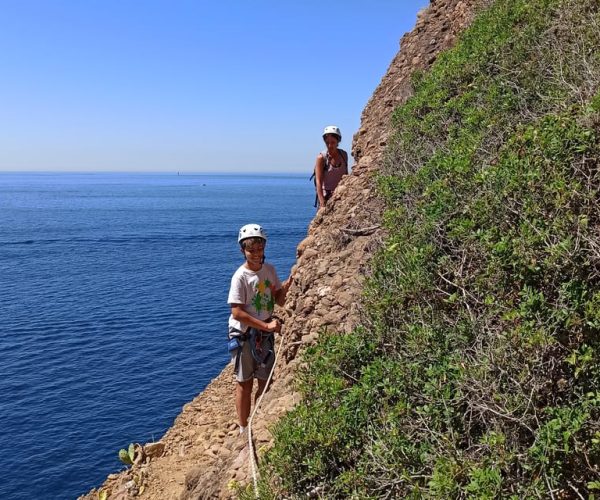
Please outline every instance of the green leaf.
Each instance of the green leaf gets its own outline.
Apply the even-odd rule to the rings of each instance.
[[[128,453],[126,449],[123,449],[119,450],[119,459],[124,463],[127,465],[131,465],[134,463],[133,462]]]
[[[593,490],[600,490],[600,481],[592,481],[587,484],[588,489]]]

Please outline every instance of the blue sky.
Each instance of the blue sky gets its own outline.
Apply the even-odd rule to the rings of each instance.
[[[371,0],[277,2],[268,0],[243,1],[163,0],[0,0],[0,171],[50,170],[69,171],[158,171],[162,172],[235,171],[311,172],[317,152],[322,149],[321,132],[325,125],[338,124],[344,136],[342,146],[350,151],[352,135],[358,130],[361,112],[399,48],[400,37],[414,26],[417,12],[428,5],[428,0],[403,1]]]

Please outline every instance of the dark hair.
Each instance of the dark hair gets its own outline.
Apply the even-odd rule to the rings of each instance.
[[[249,243],[262,243],[264,246],[266,243],[265,239],[260,237],[248,237],[250,238],[246,238],[239,242],[242,249],[245,249],[247,241]]]
[[[324,134],[323,137],[324,142],[326,142],[326,137],[328,136],[332,136],[336,138],[338,143],[338,145],[341,141],[341,137],[334,133],[326,133],[328,134]]]

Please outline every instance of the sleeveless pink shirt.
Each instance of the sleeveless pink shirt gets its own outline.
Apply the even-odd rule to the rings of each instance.
[[[323,178],[323,183],[322,187],[324,191],[331,191],[335,190],[343,175],[347,173],[347,162],[345,159],[345,155],[341,152],[344,150],[337,149],[340,153],[339,164],[334,166],[327,150],[322,151],[321,154],[325,160],[325,168]]]

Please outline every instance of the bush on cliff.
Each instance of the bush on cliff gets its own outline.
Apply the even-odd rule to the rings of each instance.
[[[374,258],[372,275],[365,290],[365,323],[350,336],[327,335],[306,353],[306,367],[299,384],[305,400],[277,426],[275,447],[268,453],[265,477],[272,477],[273,495],[302,496],[311,491],[327,498],[461,498],[590,497],[600,489],[600,201],[600,5],[594,0],[497,0],[475,20],[453,49],[441,55],[430,72],[414,76],[414,96],[393,114],[394,135],[385,172],[378,181],[387,205],[385,223],[390,235],[382,251]]]

